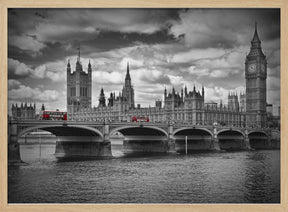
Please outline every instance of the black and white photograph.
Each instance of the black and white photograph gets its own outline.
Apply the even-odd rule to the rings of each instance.
[[[55,203],[100,204],[208,204],[214,203],[280,204],[280,168],[280,84],[280,8],[74,8],[15,8],[7,9],[8,33],[7,37],[8,101],[8,149],[7,196],[9,204]]]

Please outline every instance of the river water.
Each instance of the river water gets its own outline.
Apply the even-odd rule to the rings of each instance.
[[[274,150],[206,153],[195,153],[187,156],[171,153],[165,155],[151,156],[146,155],[130,157],[123,155],[121,145],[117,142],[111,146],[114,158],[110,159],[83,161],[71,161],[59,162],[54,158],[55,144],[39,143],[21,144],[20,149],[22,160],[30,165],[17,167],[10,166],[8,172],[8,203],[15,203],[280,203],[280,150]]]

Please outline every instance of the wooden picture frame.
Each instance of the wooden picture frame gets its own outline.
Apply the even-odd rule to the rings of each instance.
[[[288,118],[287,101],[287,85],[288,77],[287,73],[288,61],[287,59],[288,55],[288,2],[284,0],[273,0],[269,1],[263,0],[253,0],[249,1],[235,0],[184,0],[180,1],[172,0],[157,0],[153,1],[131,0],[125,0],[121,1],[113,0],[72,0],[68,1],[60,0],[55,1],[47,0],[27,0],[23,1],[19,0],[0,0],[0,30],[1,34],[0,39],[0,99],[0,115],[1,113],[0,125],[0,211],[6,212],[11,211],[28,211],[32,212],[37,211],[97,211],[154,211],[224,211],[282,211],[288,211],[288,144],[286,139],[288,138],[287,122]],[[88,7],[97,8],[186,8],[281,8],[281,188],[280,192],[281,196],[281,204],[8,204],[7,189],[8,189],[7,180],[8,179],[7,172],[8,167],[7,162],[7,113],[8,89],[7,85],[8,77],[7,63],[8,53],[7,15],[8,8],[84,8]]]

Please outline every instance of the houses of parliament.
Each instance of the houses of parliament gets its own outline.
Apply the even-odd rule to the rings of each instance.
[[[258,35],[257,28],[257,24],[255,24],[255,30],[251,45],[250,51],[245,60],[245,71],[246,93],[239,94],[231,92],[228,95],[228,103],[226,104],[211,102],[205,102],[205,91],[204,87],[199,91],[194,87],[192,91],[188,91],[186,86],[177,93],[174,88],[169,93],[166,88],[163,92],[164,98],[163,105],[161,100],[155,100],[155,107],[149,107],[143,108],[139,105],[135,106],[134,94],[135,95],[131,77],[129,64],[127,64],[126,76],[122,91],[117,96],[113,93],[106,99],[103,88],[101,89],[99,97],[99,105],[96,107],[91,107],[92,91],[92,70],[90,60],[87,68],[87,72],[84,71],[80,60],[80,52],[77,60],[75,71],[71,72],[71,66],[69,60],[67,66],[67,111],[69,120],[82,121],[114,121],[118,122],[125,121],[131,121],[131,116],[142,116],[149,117],[150,122],[162,122],[166,123],[170,121],[175,123],[180,122],[195,125],[206,125],[219,124],[224,126],[255,127],[263,128],[267,126],[266,95],[267,61],[261,47],[261,42]]]

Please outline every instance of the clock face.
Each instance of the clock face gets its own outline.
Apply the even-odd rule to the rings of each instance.
[[[256,73],[256,64],[250,64],[248,67],[248,72],[252,74]]]
[[[261,64],[261,68],[260,66],[261,69],[261,73],[265,74],[266,69],[265,64]]]

